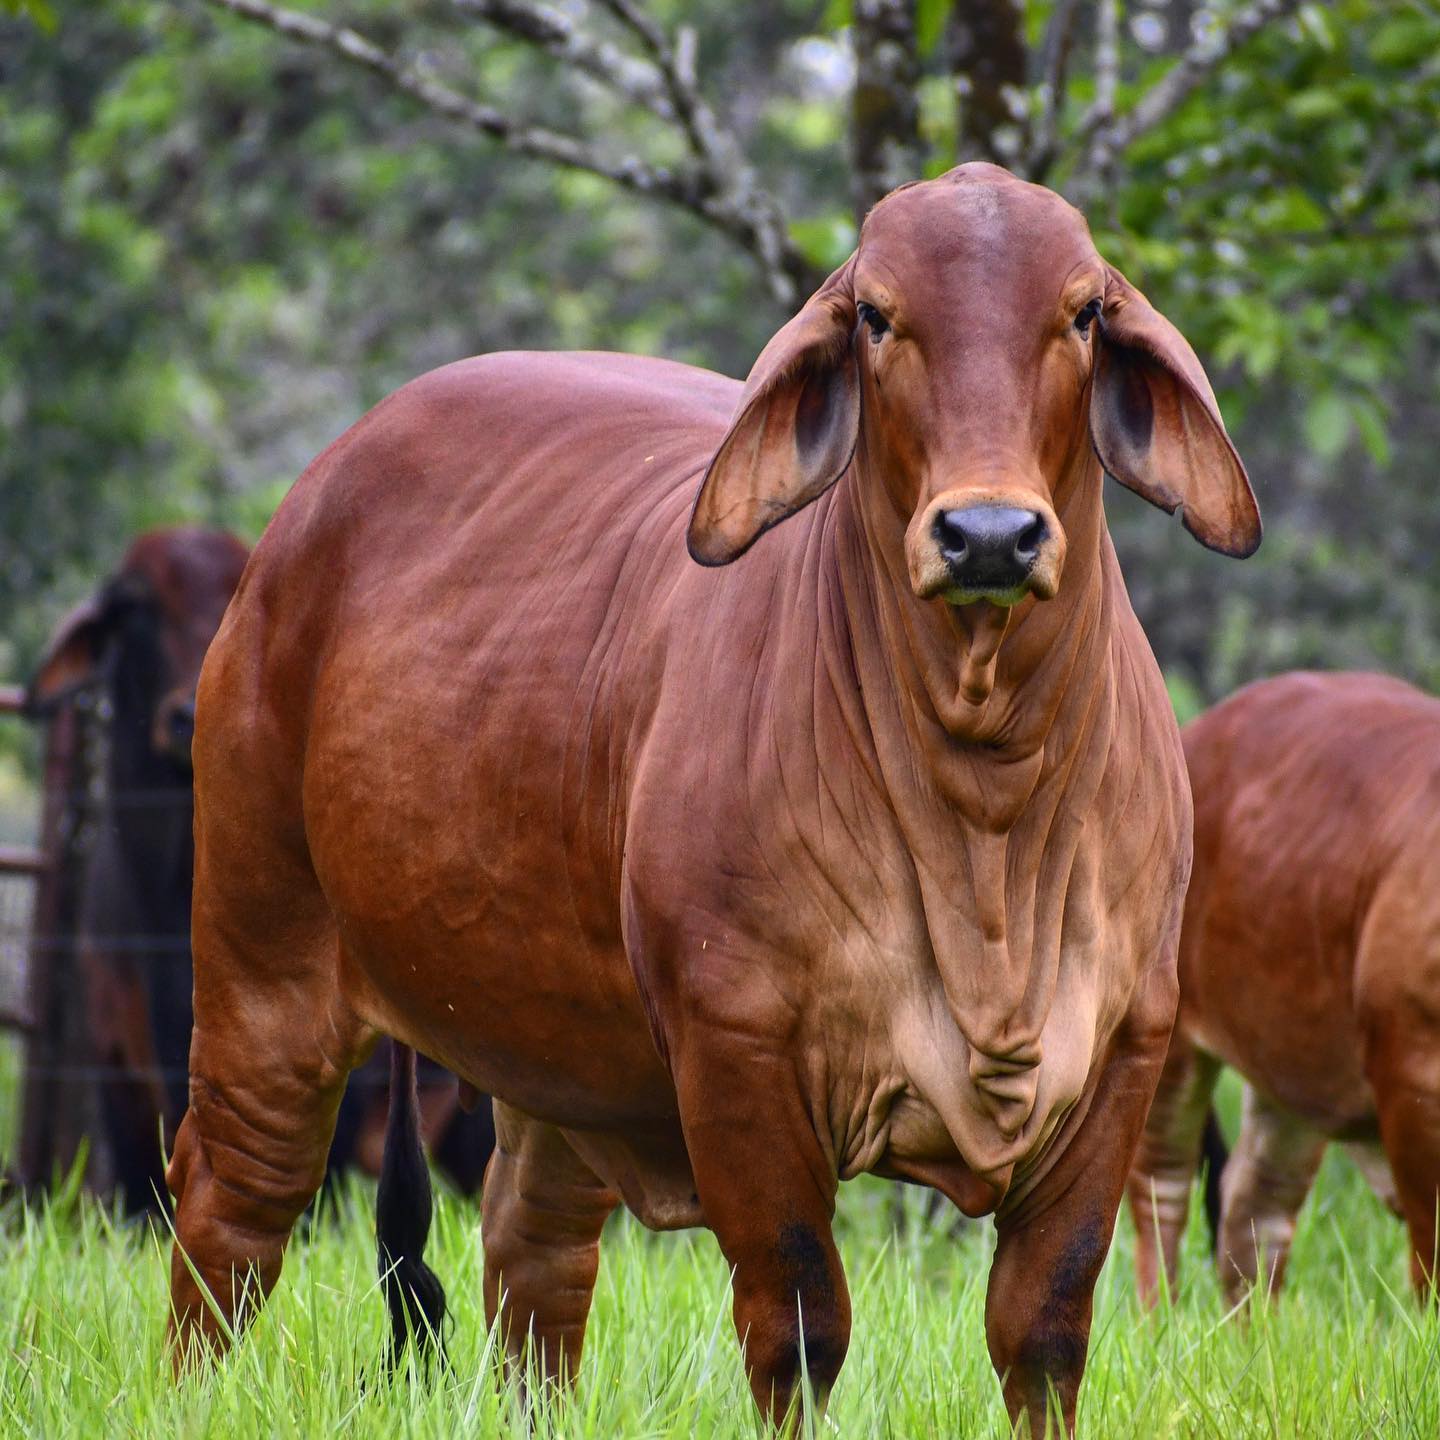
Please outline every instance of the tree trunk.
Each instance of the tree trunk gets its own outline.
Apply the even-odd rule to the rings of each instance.
[[[1027,56],[1021,8],[1013,0],[958,0],[952,9],[945,36],[946,59],[955,84],[959,121],[959,160],[982,159],[1013,167],[1019,166],[1029,146],[1028,123],[1015,115],[1006,91],[1020,92],[1027,83]]]
[[[857,65],[852,114],[853,165],[852,198],[858,222],[878,199],[898,185],[922,177],[924,157],[920,139],[917,88],[919,73],[913,0],[854,0],[852,33]]]

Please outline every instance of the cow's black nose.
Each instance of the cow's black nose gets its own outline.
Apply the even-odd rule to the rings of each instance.
[[[1032,569],[1046,535],[1046,523],[1038,513],[1020,508],[982,504],[938,513],[934,522],[934,536],[959,588],[969,591],[1011,591],[1022,584]]]

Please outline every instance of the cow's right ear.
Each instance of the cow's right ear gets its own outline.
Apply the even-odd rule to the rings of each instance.
[[[770,341],[752,368],[732,421],[704,476],[689,523],[687,543],[691,557],[706,567],[728,564],[744,553],[760,535],[817,498],[840,477],[853,455],[858,434],[860,406],[858,378],[852,343],[857,319],[852,283],[853,255]]]
[[[106,625],[106,605],[103,591],[76,606],[61,622],[54,633],[25,692],[24,712],[32,716],[44,713],[67,695],[95,678],[103,650]]]

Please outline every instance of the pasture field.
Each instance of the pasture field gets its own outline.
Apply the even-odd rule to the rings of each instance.
[[[168,1241],[164,1234],[118,1226],[99,1205],[62,1200],[45,1212],[5,1211],[0,1435],[48,1437],[150,1436],[189,1440],[270,1440],[274,1437],[524,1437],[573,1440],[661,1437],[707,1440],[760,1435],[729,1322],[725,1265],[708,1233],[653,1237],[622,1216],[608,1229],[582,1378],[573,1399],[534,1406],[532,1432],[513,1394],[496,1386],[481,1302],[481,1259],[474,1207],[442,1196],[430,1253],[452,1299],[449,1371],[378,1379],[385,1319],[373,1272],[372,1191],[354,1183],[294,1242],[276,1295],[230,1361],[176,1390],[167,1379],[162,1334]],[[1127,1218],[1101,1281],[1080,1428],[1087,1437],[1424,1437],[1440,1436],[1440,1322],[1410,1297],[1403,1234],[1341,1155],[1332,1153],[1303,1215],[1287,1292],[1274,1304],[1255,1297],[1241,1314],[1225,1315],[1208,1265],[1202,1222],[1192,1220],[1184,1279],[1176,1302],[1145,1318],[1133,1298]],[[847,1437],[992,1437],[1009,1433],[982,1337],[983,1294],[991,1237],[989,1224],[970,1225],[958,1239],[921,1217],[919,1192],[909,1192],[910,1223],[895,1231],[890,1186],[864,1180],[842,1188],[839,1228],[854,1300],[854,1334],[848,1360],[819,1433]]]

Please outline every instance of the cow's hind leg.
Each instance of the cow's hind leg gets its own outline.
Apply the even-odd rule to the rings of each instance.
[[[285,887],[269,872],[266,900],[236,904],[206,874],[203,862],[197,872],[197,901],[194,920],[195,1022],[191,1054],[190,1104],[178,1133],[167,1179],[176,1202],[177,1245],[171,1265],[172,1335],[177,1369],[202,1344],[220,1350],[275,1284],[292,1227],[321,1184],[345,1079],[371,1038],[345,1003],[338,982],[339,947],[315,883]]]
[[[1381,1138],[1393,1177],[1394,1197],[1410,1233],[1412,1282],[1421,1298],[1435,1299],[1440,1283],[1440,942],[1440,896],[1434,884],[1434,852],[1430,844],[1412,843],[1371,904],[1356,963],[1357,1015],[1364,1039],[1366,1072],[1374,1094]]]
[[[1220,1065],[1194,1048],[1177,1025],[1128,1184],[1130,1206],[1136,1229],[1136,1276],[1140,1296],[1147,1308],[1157,1303],[1161,1271],[1172,1296],[1176,1288],[1179,1251],[1188,1219],[1191,1190]]]
[[[1379,1097],[1382,1132],[1391,1161],[1397,1200],[1411,1240],[1411,1278],[1416,1291],[1422,1298],[1435,1299],[1437,1280],[1437,1256],[1440,1252],[1440,1092],[1428,1087],[1421,1089],[1401,1078],[1393,1082],[1387,1080]]]
[[[496,1146],[484,1178],[482,1219],[485,1303],[488,1324],[499,1324],[508,1361],[522,1375],[527,1348],[544,1379],[572,1383],[578,1371],[598,1265],[601,1230],[619,1200],[578,1157],[560,1130],[496,1102],[494,1107]]]
[[[1247,1085],[1244,1094],[1241,1133],[1222,1177],[1222,1216],[1217,1259],[1222,1289],[1228,1304],[1235,1305],[1258,1281],[1264,1265],[1269,1292],[1277,1292],[1282,1283],[1299,1210],[1312,1185],[1327,1143],[1324,1136]]]

